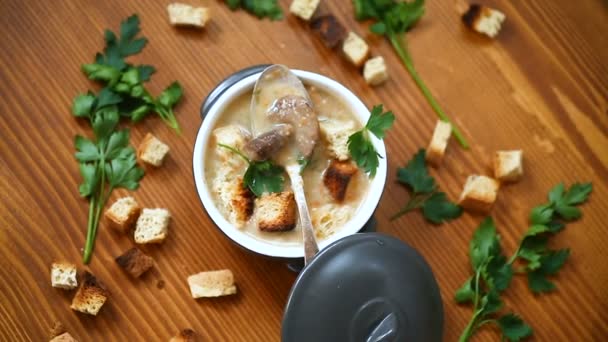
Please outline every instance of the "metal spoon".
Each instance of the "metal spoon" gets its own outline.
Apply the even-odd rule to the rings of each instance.
[[[309,95],[300,80],[286,67],[282,65],[273,65],[264,70],[255,84],[250,110],[252,131],[255,137],[263,135],[265,140],[269,139],[268,132],[277,131],[276,125],[291,125],[293,133],[288,137],[284,134],[276,134],[277,144],[281,144],[282,148],[273,158],[276,162],[284,167],[291,180],[291,185],[298,208],[303,237],[305,265],[309,263],[319,250],[315,237],[303,187],[303,180],[301,174],[301,166],[299,160],[310,158],[315,145],[318,140],[319,131],[318,122]],[[286,144],[284,140],[289,138],[291,141]]]

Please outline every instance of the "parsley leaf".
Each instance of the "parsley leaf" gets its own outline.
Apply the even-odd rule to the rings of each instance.
[[[497,321],[498,325],[504,337],[513,342],[519,341],[533,334],[532,328],[528,325],[518,316],[514,314],[510,313],[501,317]]]
[[[368,131],[380,139],[384,138],[387,130],[394,124],[395,116],[391,111],[383,112],[383,105],[377,105],[372,108],[368,121],[363,129],[352,134],[348,139],[348,147],[350,155],[357,165],[372,177],[375,176],[379,163],[379,158],[383,158],[377,152],[369,138]]]
[[[268,160],[264,161],[252,161],[248,158],[240,151],[234,147],[220,143],[217,146],[227,149],[243,159],[248,163],[248,167],[243,177],[244,184],[258,197],[259,197],[266,192],[281,192],[283,189],[285,180],[284,175],[284,169]]]
[[[448,200],[446,194],[438,190],[437,185],[433,177],[429,174],[425,160],[425,149],[420,149],[408,163],[404,168],[398,168],[397,173],[397,180],[408,187],[412,191],[412,195],[406,205],[399,211],[391,217],[391,220],[396,219],[408,212],[420,207],[424,217],[431,222],[437,224],[457,218],[462,214],[462,208]]]
[[[226,3],[231,10],[235,10],[241,7],[250,13],[261,19],[267,17],[273,20],[279,20],[283,19],[283,12],[281,8],[278,4],[277,0],[225,0]]]
[[[463,148],[468,148],[468,144],[460,131],[447,116],[423,81],[414,66],[413,61],[405,43],[404,44],[405,33],[411,29],[420,19],[425,12],[424,5],[424,0],[415,0],[410,2],[398,0],[353,0],[355,12],[355,16],[357,20],[364,20],[371,19],[376,22],[370,26],[370,31],[376,34],[383,35],[389,40],[394,50],[430,105],[440,118],[442,120],[452,124],[454,135]]]
[[[563,184],[559,184],[548,193],[549,202],[532,208],[529,216],[530,226],[523,236],[515,253],[508,260],[501,252],[499,235],[491,218],[486,218],[475,231],[469,247],[469,254],[474,276],[468,278],[465,282],[455,293],[454,300],[460,304],[472,304],[474,314],[460,337],[460,341],[468,341],[482,325],[489,323],[496,324],[500,329],[504,339],[511,341],[518,341],[532,334],[532,328],[518,316],[512,313],[500,316],[498,312],[502,305],[499,294],[508,288],[514,274],[513,263],[518,259],[525,265],[517,269],[516,273],[526,275],[529,287],[534,294],[552,291],[557,287],[549,278],[559,272],[571,254],[569,249],[550,250],[547,246],[548,238],[563,229],[566,225],[560,220],[570,220],[571,216],[564,215],[558,208],[570,207],[569,211],[577,210],[580,217],[580,209],[575,206],[586,202],[592,190],[591,183],[576,183],[567,190]]]
[[[121,22],[120,29],[120,38],[116,37],[115,33],[109,30],[105,30],[104,34],[105,38],[106,46],[103,54],[98,53],[96,57],[96,63],[112,67],[119,70],[124,69],[127,65],[123,58],[140,53],[148,42],[146,38],[135,38],[140,31],[140,23],[138,15],[133,15]]]

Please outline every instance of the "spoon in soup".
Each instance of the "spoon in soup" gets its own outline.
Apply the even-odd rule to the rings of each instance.
[[[282,65],[273,65],[264,70],[255,85],[250,109],[253,138],[242,150],[253,160],[263,160],[272,158],[278,164],[283,166],[290,178],[293,192],[298,208],[304,243],[304,260],[307,265],[319,250],[315,237],[304,191],[304,185],[301,173],[302,166],[310,159],[319,137],[319,127],[316,114],[309,96],[301,81],[286,67]]]

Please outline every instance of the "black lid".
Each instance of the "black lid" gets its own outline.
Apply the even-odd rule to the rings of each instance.
[[[309,341],[321,342],[328,341],[355,341],[384,342],[393,341],[426,342],[441,341],[443,330],[443,308],[438,286],[429,266],[420,254],[401,241],[386,235],[377,233],[353,234],[335,242],[321,251],[300,274],[291,291],[282,324],[282,340],[286,342]]]

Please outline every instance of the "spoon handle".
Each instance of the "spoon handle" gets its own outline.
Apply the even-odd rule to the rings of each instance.
[[[309,263],[318,252],[319,250],[315,237],[311,220],[303,187],[303,180],[300,174],[300,165],[296,164],[286,166],[285,168],[290,178],[294,195],[298,208],[303,237],[304,249],[304,256],[305,266]]]

